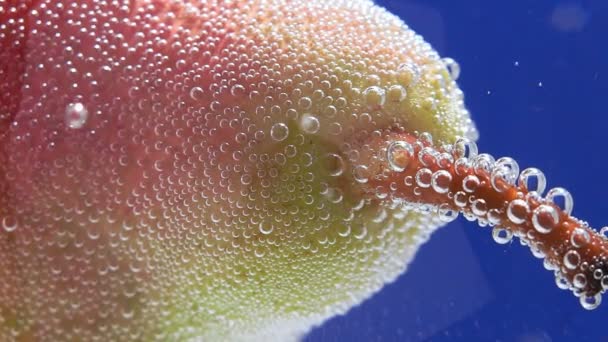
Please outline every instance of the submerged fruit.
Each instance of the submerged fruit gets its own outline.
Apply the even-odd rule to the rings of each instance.
[[[421,152],[402,142],[380,147],[379,143],[394,135],[418,138],[419,146],[457,142],[458,136],[474,140],[478,137],[455,81],[459,71],[452,59],[441,59],[434,50],[397,18],[368,1],[187,1],[183,0],[79,1],[29,0],[0,4],[0,231],[0,340],[168,340],[291,339],[357,304],[403,272],[421,244],[452,215],[445,206],[413,205],[394,196],[403,184],[391,184],[392,172],[408,172],[407,153]],[[447,196],[450,173],[424,172],[417,181]],[[474,209],[478,215],[489,210],[481,204]]]

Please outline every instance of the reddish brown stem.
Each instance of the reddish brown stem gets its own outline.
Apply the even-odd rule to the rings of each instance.
[[[458,211],[470,217],[486,221],[508,230],[538,252],[542,253],[550,265],[554,267],[572,289],[579,295],[594,296],[604,291],[608,278],[608,241],[601,235],[565,211],[556,204],[530,191],[523,185],[512,184],[517,182],[494,176],[494,185],[492,185],[492,170],[473,167],[470,158],[457,163],[459,155],[454,152],[431,146],[429,142],[406,133],[392,133],[382,138],[378,138],[371,143],[372,150],[381,151],[385,156],[390,143],[399,142],[413,148],[413,154],[406,149],[402,149],[384,158],[378,157],[369,167],[375,176],[370,178],[365,185],[365,191],[371,196],[388,193],[387,197],[381,196],[383,201],[404,201],[410,203],[429,204],[445,210]],[[479,183],[474,189],[463,184],[468,176],[475,176]],[[444,183],[437,186],[429,185],[429,174],[440,176],[435,179]],[[437,158],[443,152],[449,152],[452,158]],[[518,220],[508,216],[508,209],[512,202],[512,212]],[[548,226],[550,230],[539,229],[538,219],[543,227]],[[548,214],[554,209],[558,220]],[[395,168],[395,163],[404,167],[403,171]],[[533,219],[535,210],[537,221],[536,228]],[[494,217],[487,217],[489,211]],[[476,203],[478,199],[484,200]]]

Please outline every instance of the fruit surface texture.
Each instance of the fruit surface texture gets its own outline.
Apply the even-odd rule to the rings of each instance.
[[[367,0],[303,1],[271,0],[241,1],[138,0],[61,1],[0,1],[0,258],[0,341],[58,340],[278,340],[296,339],[331,316],[346,312],[404,272],[421,244],[444,223],[436,213],[383,204],[383,192],[371,196],[363,188],[375,171],[378,147],[370,143],[387,134],[429,132],[436,142],[453,143],[458,136],[475,140],[477,135],[455,81],[459,73],[453,61],[441,58],[425,41],[394,16]]]

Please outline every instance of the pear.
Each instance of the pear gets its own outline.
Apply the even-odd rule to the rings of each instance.
[[[314,326],[357,305],[402,273],[434,230],[453,218],[433,207],[417,204],[392,181],[404,155],[387,164],[385,154],[397,148],[409,152],[404,143],[387,146],[388,139],[411,141],[412,153],[433,145],[452,144],[471,149],[477,134],[457,85],[458,66],[452,59],[444,59],[398,18],[367,0],[268,0],[234,1],[164,0],[98,1],[33,0],[0,4],[0,310],[0,341],[60,340],[162,341],[297,340]]]

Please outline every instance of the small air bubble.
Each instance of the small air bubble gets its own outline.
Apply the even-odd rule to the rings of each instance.
[[[444,203],[439,206],[438,211],[439,218],[445,223],[449,223],[453,221],[458,217],[459,213],[458,211],[452,209],[448,204]]]
[[[400,172],[404,171],[412,158],[414,153],[414,149],[411,144],[403,141],[397,141],[395,142],[391,142],[387,149],[387,160],[391,169],[396,172]]]
[[[289,129],[287,125],[283,123],[275,123],[271,128],[270,134],[272,139],[276,141],[282,141],[286,139],[288,137],[289,133]]]
[[[588,243],[589,243],[591,237],[588,231],[584,229],[579,227],[580,228],[575,228],[572,232],[571,236],[570,241],[573,247],[578,248],[580,248],[584,246]]]
[[[535,229],[539,232],[543,234],[547,234],[551,232],[555,226],[559,223],[559,218],[557,210],[553,207],[549,205],[540,205],[533,211],[532,222]]]
[[[342,175],[343,172],[345,167],[343,158],[339,155],[334,153],[328,153],[325,157],[324,161],[325,161],[326,168],[329,170],[329,174],[332,176],[338,176]]]
[[[77,129],[82,128],[85,124],[88,118],[88,111],[82,103],[74,103],[70,104],[66,107],[65,114],[65,124],[71,129]]]
[[[355,180],[360,183],[367,183],[369,179],[370,175],[370,173],[366,165],[358,165],[353,168],[353,175]]]
[[[458,138],[456,142],[453,145],[452,152],[455,159],[464,158],[469,159],[477,156],[478,152],[478,148],[475,142],[469,140],[465,138]]]
[[[431,185],[432,172],[430,169],[424,168],[419,170],[416,174],[416,181],[417,185],[423,188],[429,188]]]
[[[17,220],[14,216],[11,215],[3,217],[2,222],[2,227],[6,232],[10,233],[16,230],[18,226]]]
[[[443,194],[449,192],[450,186],[452,179],[452,175],[448,171],[444,170],[439,170],[433,174],[431,182],[433,190],[438,193]]]
[[[314,134],[318,132],[320,128],[320,124],[319,120],[315,116],[308,114],[304,114],[300,119],[299,124],[300,122],[300,127],[302,131],[308,134]]]
[[[535,192],[541,195],[545,191],[546,187],[546,178],[543,172],[536,168],[526,168],[521,174],[519,178],[518,185],[524,188],[530,192]]]
[[[365,89],[362,94],[365,102],[367,106],[372,108],[374,107],[383,106],[385,102],[386,98],[385,90],[383,88],[376,86],[372,86]]]
[[[467,191],[465,192],[471,193],[475,191],[479,185],[480,181],[478,177],[474,175],[468,175],[463,179],[462,184],[463,190]]]
[[[580,303],[583,308],[587,310],[593,310],[597,308],[598,308],[601,303],[602,297],[602,293],[598,293],[592,296],[582,295],[580,298]]]
[[[499,244],[506,244],[512,241],[513,235],[513,233],[509,230],[505,228],[498,227],[494,227],[492,230],[492,236],[495,242]]]
[[[204,95],[204,92],[202,88],[197,86],[198,87],[195,87],[191,88],[190,92],[190,96],[192,100],[198,101],[202,100]]]
[[[442,61],[446,67],[451,78],[455,81],[459,78],[461,71],[460,66],[454,59],[450,58],[443,58]]]
[[[580,256],[577,251],[571,250],[567,252],[566,252],[563,258],[564,266],[568,269],[573,270],[577,268],[580,263]]]
[[[520,224],[525,221],[529,211],[529,207],[527,203],[523,200],[519,199],[515,199],[509,203],[507,210],[507,216],[512,222],[516,224]]]
[[[572,196],[566,189],[559,187],[551,189],[547,194],[546,200],[551,202],[559,206],[562,210],[562,211],[568,215],[571,215],[573,208],[573,200]]]

